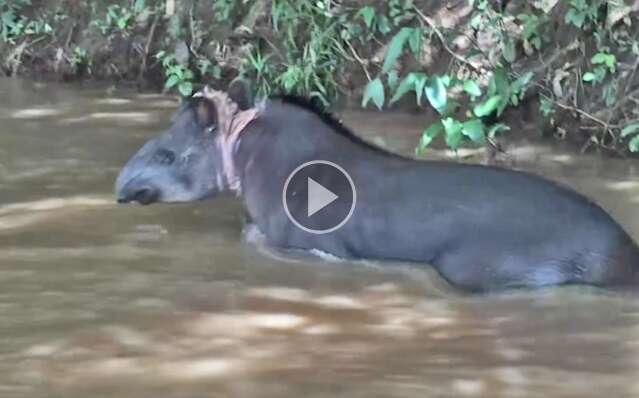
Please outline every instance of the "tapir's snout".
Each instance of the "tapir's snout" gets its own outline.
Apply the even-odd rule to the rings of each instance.
[[[148,205],[158,201],[160,197],[160,189],[149,184],[138,183],[134,179],[116,191],[117,203],[127,203],[136,202],[142,205]]]
[[[138,155],[132,158],[123,169],[118,176],[115,186],[115,194],[117,202],[122,204],[136,202],[143,205],[148,205],[160,201],[161,191],[160,187],[156,182],[161,182],[163,179],[153,176],[155,168],[149,167],[148,163],[143,156]]]

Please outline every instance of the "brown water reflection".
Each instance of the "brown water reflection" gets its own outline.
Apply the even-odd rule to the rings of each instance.
[[[431,271],[399,264],[389,267],[373,263],[356,264],[274,253],[258,242],[242,241],[241,205],[231,198],[189,206],[120,207],[113,204],[111,191],[116,171],[145,138],[165,126],[175,103],[164,97],[123,92],[106,95],[107,90],[0,80],[0,179],[0,397],[228,397],[329,397],[633,397],[639,394],[639,302],[635,298],[605,294],[586,288],[552,289],[539,292],[482,297],[464,296],[449,288]],[[534,142],[511,151],[514,165],[559,179],[596,198],[637,238],[639,234],[639,220],[634,215],[639,202],[639,188],[634,162],[574,156],[568,149],[552,149]],[[345,112],[346,123],[393,150],[410,153],[423,123],[418,116]]]

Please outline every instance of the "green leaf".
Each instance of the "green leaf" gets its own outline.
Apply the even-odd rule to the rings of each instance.
[[[454,150],[458,148],[463,136],[462,135],[463,125],[458,121],[450,117],[442,120],[442,124],[446,133],[446,142],[449,147]]]
[[[502,98],[498,105],[496,114],[499,116],[501,115],[508,105],[509,104],[508,97],[502,97]],[[510,99],[512,102],[513,100],[513,104],[517,105],[519,97],[512,95]]]
[[[377,24],[377,28],[379,32],[383,35],[384,35],[388,34],[391,30],[390,23],[388,19],[385,15],[381,15],[378,19]]]
[[[485,141],[485,127],[483,123],[480,119],[471,119],[462,124],[462,133],[467,137],[473,141],[473,142],[481,144]]]
[[[639,133],[639,123],[634,123],[626,125],[623,129],[622,128],[621,135],[622,137],[626,137],[633,134]]]
[[[391,70],[402,53],[406,42],[411,35],[413,34],[414,28],[404,27],[394,36],[389,45],[384,62],[382,69],[385,73]]]
[[[504,42],[503,46],[502,53],[507,62],[511,63],[514,62],[516,58],[516,54],[514,41],[509,39]]]
[[[423,131],[422,136],[418,145],[416,149],[416,154],[422,153],[429,144],[442,132],[444,128],[441,122],[432,123],[428,128]]]
[[[608,68],[613,72],[615,72],[617,63],[616,56],[613,54],[609,54],[606,58],[605,63]]]
[[[368,6],[364,6],[357,14],[357,15],[362,17],[367,28],[370,29],[375,19],[376,12],[374,7]]]
[[[494,71],[492,76],[489,82],[488,95],[491,96],[500,95],[507,96],[510,86],[509,82],[508,75],[504,68],[499,68]]]
[[[415,89],[416,73],[410,73],[402,80],[390,101],[391,104],[394,103],[403,97],[407,93]]]
[[[428,76],[422,73],[418,73],[416,77],[415,86],[416,101],[418,106],[421,106],[421,99],[423,95],[425,87],[426,84],[428,80]]]
[[[167,54],[169,55],[164,55],[162,59],[162,66],[166,69],[170,67],[175,61],[175,56],[172,54]]]
[[[413,31],[409,37],[409,45],[412,52],[418,58],[421,51],[422,40],[422,36],[423,34],[422,29],[418,28],[414,28]]]
[[[126,28],[128,21],[128,19],[123,18],[119,18],[121,19],[118,19],[116,25],[117,23],[118,28],[122,30]]]
[[[424,89],[427,97],[430,103],[439,113],[443,113],[446,108],[447,100],[447,95],[446,88],[443,81],[441,77],[437,76],[432,76],[428,81]]]
[[[136,0],[134,4],[134,12],[137,13],[141,13],[145,7],[145,0]]]
[[[399,77],[397,72],[396,70],[392,70],[388,73],[387,78],[387,83],[389,88],[392,89],[396,89],[398,84]]]
[[[603,52],[599,52],[592,57],[591,62],[596,65],[604,64],[610,71],[614,73],[616,69],[617,63],[616,55]]]
[[[362,106],[366,107],[369,101],[372,100],[375,105],[381,110],[383,106],[385,99],[384,87],[381,79],[378,77],[369,82],[366,87],[363,95]]]
[[[631,152],[639,152],[639,135],[637,135],[631,139],[628,145],[629,148]]]
[[[591,58],[591,62],[594,64],[601,64],[605,63],[606,55],[607,54],[603,53],[600,52],[596,54]]]
[[[471,18],[470,22],[470,26],[475,29],[477,29],[481,26],[482,20],[482,15],[481,13],[477,13]],[[472,2],[472,0],[471,0],[471,4]]]
[[[193,88],[192,83],[188,82],[183,82],[179,84],[178,89],[178,90],[182,96],[187,97],[185,96],[189,96],[192,94]]]
[[[279,32],[279,20],[282,13],[282,4],[278,2],[272,2],[271,5],[271,19],[273,28],[275,32]]]
[[[463,86],[464,91],[468,93],[471,97],[478,97],[482,95],[482,94],[481,90],[479,86],[475,81],[471,80],[465,80]]]
[[[595,74],[591,72],[588,72],[584,74],[582,79],[584,80],[582,81],[589,82],[593,81],[596,79],[596,75]]]
[[[165,88],[168,89],[172,88],[180,82],[180,80],[179,76],[175,75],[170,75],[166,81],[165,84]]]
[[[510,127],[502,123],[498,123],[496,124],[491,126],[488,131],[487,136],[491,138],[495,138],[493,137],[498,133],[508,131],[510,130]]]
[[[531,80],[533,76],[533,72],[527,72],[516,79],[511,85],[511,91],[512,91],[518,94],[521,91],[528,85]]]
[[[571,23],[578,28],[582,27],[586,17],[585,13],[581,13],[576,10],[577,9],[571,8],[566,14],[565,18],[565,22],[567,23]]]
[[[542,41],[540,37],[536,36],[530,40],[530,41],[534,48],[538,50],[540,50],[542,46]]]
[[[487,100],[480,104],[475,107],[473,111],[476,117],[482,117],[487,116],[491,114],[496,111],[500,104],[502,100],[502,95],[496,95],[491,97]]]
[[[610,107],[614,105],[617,101],[617,87],[615,83],[614,82],[610,82],[604,87],[603,92],[604,102],[607,107]]]
[[[541,98],[540,101],[540,108],[539,108],[542,114],[547,118],[552,115],[555,111],[553,102],[545,98]]]

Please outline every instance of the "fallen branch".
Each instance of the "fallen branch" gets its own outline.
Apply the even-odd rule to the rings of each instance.
[[[546,59],[543,59],[540,54],[539,59],[540,64],[532,68],[528,71],[536,75],[549,69],[552,68],[553,63],[568,53],[577,49],[578,49],[578,41],[573,41],[572,43],[565,47],[554,52],[551,56]]]
[[[594,143],[605,149],[612,151],[621,156],[625,155],[616,148],[617,141],[618,137],[612,132],[612,128],[620,128],[620,126],[613,126],[599,118],[579,108],[569,105],[564,104],[542,94],[543,97],[551,102],[558,107],[567,111],[574,112],[598,124],[601,127],[594,128],[590,126],[585,126],[579,127],[583,130],[593,130],[595,131],[579,150],[583,153]],[[603,138],[606,135],[610,135],[613,143],[609,145],[605,145],[604,140],[595,140],[596,131],[603,131]]]
[[[627,94],[622,98],[620,98],[614,106],[608,110],[603,110],[596,113],[595,116],[602,117],[612,115],[616,112],[629,101],[633,99],[635,96],[639,95],[639,88],[636,89]]]
[[[592,115],[585,111],[579,108],[575,107],[571,105],[567,105],[553,99],[552,98],[542,94],[539,94],[545,99],[551,102],[556,106],[562,109],[567,111],[574,112],[602,126],[606,130],[610,130],[610,125],[601,119],[594,115]]]

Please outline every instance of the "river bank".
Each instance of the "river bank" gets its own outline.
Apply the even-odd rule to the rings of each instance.
[[[310,98],[321,106],[337,109],[368,103],[368,107],[414,112],[423,115],[422,138],[416,147],[442,143],[451,148],[487,146],[498,152],[504,138],[516,131],[571,142],[585,152],[593,150],[621,156],[639,149],[639,68],[637,35],[639,6],[636,2],[562,2],[550,0],[536,2],[396,0],[385,2],[372,0],[322,1],[252,0],[248,1],[136,0],[105,2],[90,0],[0,0],[0,73],[42,81],[107,82],[115,86],[134,87],[143,92],[172,92],[186,95],[203,82],[221,88],[239,76],[253,83],[255,91],[261,95],[288,93]]]

